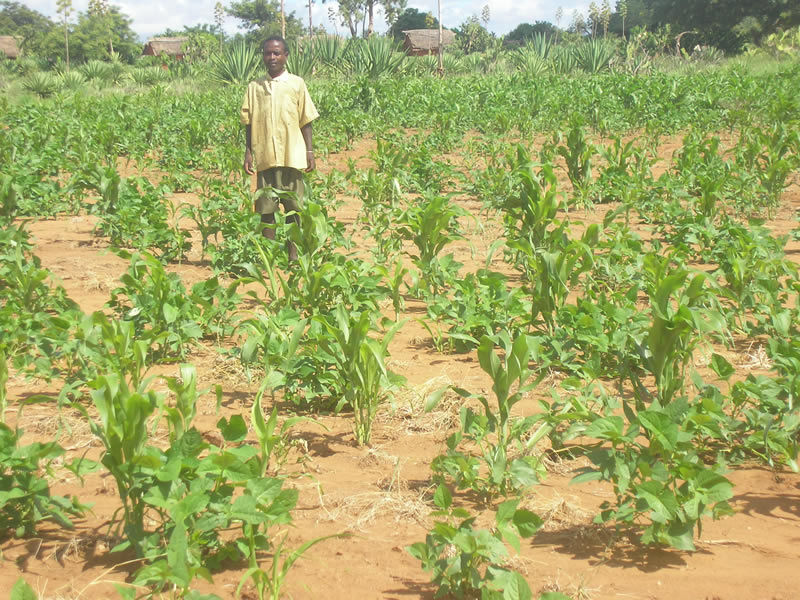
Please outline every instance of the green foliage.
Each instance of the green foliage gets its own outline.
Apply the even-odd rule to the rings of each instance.
[[[93,175],[94,181],[89,185],[101,194],[101,199],[93,206],[93,210],[100,217],[96,226],[96,233],[110,238],[111,244],[117,248],[130,248],[155,254],[164,262],[182,258],[191,246],[190,233],[174,225],[174,210],[166,198],[169,189],[163,186],[156,187],[143,177],[121,178],[114,168],[98,168]]]
[[[701,273],[690,273],[687,269],[671,268],[670,258],[647,255],[643,264],[652,314],[651,326],[641,344],[636,343],[642,366],[655,379],[656,393],[653,397],[644,387],[635,369],[623,371],[621,376],[631,378],[639,407],[652,398],[661,406],[666,406],[674,400],[685,385],[685,370],[704,334],[724,334],[724,322],[717,308],[714,295],[706,285],[706,276]]]
[[[53,74],[46,72],[33,72],[26,76],[22,83],[24,89],[37,95],[44,98],[53,95],[58,89],[59,81]]]
[[[23,431],[13,430],[4,423],[0,421],[0,540],[10,535],[21,538],[35,536],[38,525],[44,521],[53,521],[68,529],[74,528],[69,516],[82,516],[88,507],[80,503],[76,497],[70,499],[51,493],[47,477],[53,475],[52,463],[64,454],[64,449],[55,442],[42,443],[38,442],[22,446],[18,443]],[[85,473],[92,462],[87,460],[82,466],[81,460],[74,460],[65,466],[77,475]]]
[[[596,147],[587,138],[585,129],[579,124],[574,124],[570,129],[566,137],[566,143],[558,146],[557,151],[560,156],[564,158],[567,168],[567,173],[579,200],[585,194],[592,179],[592,159],[598,152]]]
[[[141,54],[141,48],[136,34],[131,27],[133,22],[131,18],[120,11],[118,7],[110,5],[107,13],[99,14],[88,11],[78,13],[77,23],[69,27],[69,45],[70,63],[79,64],[92,60],[108,60],[112,58],[111,50],[122,60],[129,65]],[[65,43],[64,26],[50,28],[46,35],[36,41],[35,52],[48,57],[65,56]]]
[[[387,35],[392,37],[397,42],[402,42],[404,38],[403,31],[418,29],[437,29],[439,25],[438,19],[430,12],[423,13],[416,8],[410,7],[404,10],[390,26]]]
[[[122,320],[133,322],[138,336],[146,332],[158,340],[159,346],[153,350],[153,358],[184,357],[193,343],[206,336],[223,337],[231,332],[236,324],[228,321],[229,315],[236,305],[236,283],[223,290],[215,278],[196,284],[191,293],[187,292],[178,275],[166,271],[162,263],[148,254],[134,254],[120,252],[120,256],[130,261],[129,271],[120,278],[122,286],[113,290],[108,304]]]
[[[419,542],[407,547],[407,551],[421,562],[424,570],[432,572],[432,581],[437,587],[434,597],[505,599],[531,599],[532,595],[530,588],[524,577],[506,566],[509,554],[505,544],[511,545],[518,553],[520,548],[520,538],[532,537],[542,524],[542,520],[532,512],[517,508],[520,500],[509,500],[499,505],[495,517],[494,530],[474,529],[476,517],[472,516],[463,508],[453,507],[451,494],[445,486],[439,485],[434,496],[434,501],[439,509],[433,513],[434,517],[445,518],[437,521],[424,542]]]
[[[53,376],[54,362],[62,356],[72,316],[78,312],[77,306],[67,295],[64,288],[51,282],[52,274],[42,266],[40,258],[32,254],[32,245],[25,230],[11,225],[0,230],[0,322],[0,328],[5,356],[16,369],[29,370],[47,378]]]
[[[37,595],[28,583],[21,576],[13,586],[11,590],[9,600],[37,600]]]
[[[225,9],[226,13],[241,21],[240,27],[247,32],[245,39],[248,44],[259,48],[259,56],[261,45],[271,35],[281,34],[281,11],[279,0],[240,0],[231,2]],[[292,12],[285,15],[286,35],[286,40],[293,40],[301,36],[303,32],[303,25]]]
[[[342,52],[340,68],[342,72],[351,76],[373,79],[398,73],[401,69],[406,57],[404,53],[399,51],[392,39],[384,37],[373,36],[365,40],[349,39]]]
[[[612,58],[615,56],[616,50],[614,44],[602,38],[589,38],[573,46],[571,50],[574,56],[577,67],[586,72],[591,74],[595,74],[603,71],[609,69]]]
[[[687,402],[684,400],[665,407],[655,404],[651,408],[634,411],[626,406],[625,416],[608,416],[595,419],[581,432],[585,436],[601,440],[606,446],[590,451],[588,456],[597,467],[584,469],[572,482],[579,482],[601,479],[611,481],[614,487],[615,502],[604,502],[596,522],[614,521],[629,526],[647,519],[648,524],[641,533],[642,543],[664,544],[683,550],[694,550],[694,528],[701,529],[701,519],[706,516],[719,517],[733,512],[726,501],[732,497],[732,483],[723,476],[724,468],[721,464],[706,466],[690,433],[692,416]]]
[[[311,76],[315,71],[317,64],[317,56],[314,50],[314,41],[307,47],[303,47],[296,43],[290,43],[289,55],[286,66],[288,71],[305,79]]]
[[[239,86],[245,86],[262,74],[263,65],[260,51],[258,47],[243,41],[237,41],[226,47],[219,53],[212,55],[210,60],[211,66],[210,77],[217,82]]]
[[[489,48],[492,42],[493,37],[477,17],[473,15],[464,22],[456,31],[456,39],[460,47],[466,55],[477,52],[483,52]]]
[[[428,289],[434,293],[446,282],[447,272],[443,261],[439,260],[439,255],[446,246],[456,240],[465,239],[458,219],[470,215],[467,211],[444,196],[426,194],[416,202],[409,205],[397,218],[394,229],[398,235],[413,242],[417,252],[411,256],[420,271]]]
[[[457,352],[465,352],[478,346],[480,339],[486,335],[491,336],[501,331],[516,332],[523,328],[523,324],[530,310],[521,290],[509,286],[507,277],[501,273],[483,269],[473,273],[469,273],[464,277],[452,281],[452,292],[426,298],[427,312],[432,324],[422,322],[433,335],[434,323],[443,323],[449,326],[447,333],[449,341],[449,348]]]
[[[485,336],[481,338],[477,354],[482,368],[491,378],[497,407],[491,407],[486,396],[471,393],[461,388],[453,388],[461,397],[477,400],[483,408],[482,414],[474,412],[471,407],[464,405],[460,413],[461,428],[447,439],[448,453],[435,458],[431,467],[440,480],[452,479],[460,489],[471,489],[489,499],[499,494],[507,497],[521,493],[538,482],[544,472],[539,459],[529,452],[537,438],[528,439],[530,431],[539,418],[512,419],[511,410],[541,379],[530,380],[532,374],[528,367],[529,359],[539,353],[538,343],[528,336],[520,335],[513,340],[503,333],[493,337]],[[465,441],[475,445],[481,453],[478,457],[458,448]],[[432,396],[427,408],[433,408],[441,397],[443,390]],[[503,362],[494,351],[495,344],[501,345],[504,354]]]
[[[346,407],[353,410],[353,429],[357,445],[367,445],[370,441],[373,422],[379,408],[387,396],[388,391],[404,382],[403,378],[394,374],[385,367],[385,360],[388,355],[388,345],[404,322],[397,322],[387,331],[383,333],[383,340],[379,342],[369,336],[373,329],[374,316],[368,312],[349,313],[340,305],[331,316],[326,318],[318,317],[330,336],[319,339],[320,345],[334,360],[337,377],[341,379],[343,394],[337,405],[337,411]]]

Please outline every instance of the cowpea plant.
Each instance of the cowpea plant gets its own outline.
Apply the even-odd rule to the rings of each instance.
[[[438,587],[434,597],[477,598],[496,600],[529,599],[533,596],[525,577],[507,567],[509,554],[506,543],[520,552],[520,538],[532,537],[542,525],[542,520],[533,512],[518,508],[519,499],[506,500],[497,507],[494,530],[478,529],[474,527],[476,516],[470,515],[466,509],[453,506],[452,495],[446,486],[439,485],[434,495],[434,503],[438,508],[431,516],[441,519],[436,521],[425,542],[418,542],[406,548],[411,555],[421,561],[423,569],[432,573],[432,582]]]
[[[727,501],[732,497],[732,483],[723,475],[724,466],[718,462],[707,466],[690,431],[693,425],[688,402],[682,398],[665,407],[654,401],[650,408],[624,411],[624,415],[597,416],[582,432],[583,436],[599,440],[598,446],[587,454],[594,466],[582,468],[572,483],[603,480],[612,482],[615,498],[614,502],[605,501],[595,521],[601,523],[612,521],[622,526],[640,528],[642,543],[664,544],[683,550],[694,550],[694,531],[702,529],[701,519],[707,516],[718,517],[733,513]]]

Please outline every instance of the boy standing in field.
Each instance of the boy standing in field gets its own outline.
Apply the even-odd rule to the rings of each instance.
[[[250,83],[245,94],[241,110],[241,122],[246,128],[246,145],[243,169],[250,175],[257,173],[257,188],[259,192],[255,204],[255,211],[261,215],[263,225],[262,236],[275,240],[275,214],[280,200],[287,212],[297,213],[302,207],[304,192],[303,171],[310,172],[315,168],[312,137],[312,123],[319,115],[311,99],[303,79],[287,72],[285,67],[288,56],[288,46],[281,36],[271,36],[263,44],[263,59],[268,75]],[[297,252],[293,243],[287,242],[289,261],[297,260]],[[297,214],[290,214],[286,220],[299,224]],[[292,192],[279,198],[276,190]]]

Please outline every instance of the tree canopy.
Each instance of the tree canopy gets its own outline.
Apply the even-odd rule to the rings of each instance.
[[[505,37],[506,42],[524,43],[532,39],[538,34],[543,34],[549,36],[554,36],[558,30],[553,24],[545,21],[537,21],[533,24],[527,23],[520,23],[515,29],[508,33]]]
[[[650,7],[650,20],[653,25],[670,25],[674,29],[696,32],[697,43],[705,43],[726,49],[736,50],[742,41],[756,41],[779,28],[788,28],[800,23],[800,3],[795,0],[760,0],[756,2],[749,0],[695,0],[691,2],[680,0],[649,0],[644,3]]]
[[[77,22],[70,27],[69,40],[70,61],[79,63],[94,59],[109,60],[111,48],[125,62],[133,62],[141,53],[141,45],[135,32],[131,29],[132,19],[118,10],[116,6],[109,6],[108,13],[104,15],[87,12],[79,13]],[[49,31],[38,48],[38,52],[49,60],[64,56],[64,39],[62,27],[55,27]]]
[[[270,36],[281,33],[281,26],[280,3],[276,0],[242,0],[233,2],[225,9],[226,13],[241,21],[239,28],[246,31],[245,37],[248,43],[259,45]],[[303,35],[304,29],[303,23],[292,12],[285,15],[285,38],[294,39]]]
[[[37,51],[41,42],[55,25],[53,21],[44,15],[18,2],[2,0],[0,4],[0,35],[12,35],[21,38],[20,46],[27,51]]]
[[[403,31],[409,30],[438,28],[440,22],[429,12],[424,13],[415,8],[408,8],[400,14],[388,30],[387,34],[398,41],[402,40],[404,36]]]
[[[363,37],[370,37],[374,31],[374,24],[375,10],[379,5],[383,10],[387,24],[391,26],[398,18],[406,6],[406,0],[339,0],[336,7],[329,7],[329,16],[332,20],[336,20],[343,26],[347,27],[352,37],[357,37],[360,24]]]

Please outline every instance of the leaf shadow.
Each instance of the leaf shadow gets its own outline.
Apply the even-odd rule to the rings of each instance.
[[[535,547],[548,546],[554,552],[569,555],[574,559],[583,560],[594,566],[602,564],[610,567],[631,568],[646,573],[651,573],[670,568],[681,568],[687,565],[683,552],[675,549],[643,544],[636,539],[636,531],[631,531],[620,534],[610,528],[601,526],[581,524],[556,530],[539,532],[534,538],[531,545]],[[696,553],[710,553],[699,549]]]

